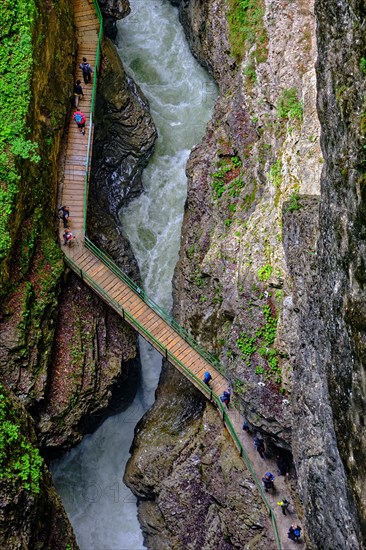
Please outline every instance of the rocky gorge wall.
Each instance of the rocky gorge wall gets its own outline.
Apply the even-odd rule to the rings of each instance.
[[[238,23],[237,2],[174,0],[194,55],[212,73],[219,85],[221,94],[203,142],[194,149],[187,164],[188,192],[182,235],[182,246],[174,280],[174,311],[181,324],[226,365],[239,405],[252,426],[266,436],[267,442],[293,451],[300,499],[298,512],[303,515],[307,548],[363,548],[364,502],[364,446],[363,293],[364,249],[363,245],[364,79],[366,74],[364,23],[365,8],[361,2],[292,2],[270,1],[256,3],[262,17],[255,17],[250,4],[240,28],[246,40],[240,56],[235,28]],[[149,544],[153,528],[165,535],[171,522],[163,498],[171,499],[162,479],[153,467],[140,471],[143,452],[140,441],[156,436],[155,443],[160,449],[164,438],[150,426],[150,419],[173,392],[164,376],[156,405],[138,430],[131,467],[127,468],[127,480],[142,500],[139,514]],[[173,439],[164,447],[170,454]],[[185,528],[178,527],[181,542]],[[133,467],[141,473],[136,481]],[[320,122],[323,130],[320,149]]]
[[[364,472],[365,450],[364,322],[363,318],[364,290],[364,152],[365,130],[364,126],[365,44],[365,5],[360,2],[325,2],[318,0],[316,4],[317,30],[319,53],[317,66],[318,108],[322,129],[321,141],[325,162],[321,183],[321,196],[317,253],[315,276],[310,285],[299,269],[294,279],[294,293],[300,305],[300,342],[295,364],[300,383],[295,393],[294,451],[304,503],[307,528],[320,548],[365,548],[365,476]],[[289,263],[292,268],[295,264],[293,258]]]
[[[173,280],[175,317],[205,347],[218,356],[227,369],[239,406],[253,427],[267,437],[267,442],[291,451],[292,435],[292,411],[289,405],[292,388],[294,344],[297,338],[298,322],[282,240],[282,207],[300,210],[316,224],[318,218],[311,197],[319,193],[322,158],[319,141],[320,127],[316,112],[316,88],[314,62],[316,57],[314,13],[307,2],[286,3],[276,2],[260,3],[263,17],[246,21],[252,30],[242,54],[234,53],[228,22],[233,15],[226,2],[213,0],[208,2],[175,1],[193,53],[215,78],[220,88],[220,96],[203,140],[192,152],[187,165],[188,189],[179,259]],[[165,543],[172,521],[163,499],[168,498],[164,480],[167,470],[176,484],[179,468],[188,467],[189,458],[183,467],[183,456],[177,469],[169,458],[179,440],[180,435],[170,434],[169,443],[164,443],[164,436],[151,420],[166,401],[178,401],[174,389],[164,375],[156,404],[138,429],[131,462],[125,478],[140,500],[139,513],[148,544],[154,544],[151,534],[154,528]],[[140,442],[152,439],[160,450],[160,465],[166,453],[169,461],[159,469],[144,463],[145,448]],[[174,530],[173,540],[179,549],[185,542],[185,523],[180,519]],[[232,529],[236,515],[249,514],[247,507],[243,513],[235,502],[223,531]],[[227,539],[233,546],[243,544],[247,535],[242,532],[240,540]],[[206,443],[198,433],[194,441],[207,452]],[[199,484],[211,495],[207,480],[202,474]],[[215,471],[215,480],[221,486],[223,472]],[[210,513],[205,508],[203,521],[208,525]],[[184,490],[189,503],[192,496],[188,485]],[[193,518],[193,532],[199,529],[199,522]],[[216,517],[222,518],[222,507],[215,510]],[[201,414],[214,414],[208,405]],[[179,504],[189,515],[187,504]],[[235,453],[229,457],[235,463]]]

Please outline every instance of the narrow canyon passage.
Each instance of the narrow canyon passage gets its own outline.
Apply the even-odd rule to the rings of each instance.
[[[127,71],[141,87],[150,103],[151,111],[159,133],[155,152],[143,176],[145,193],[120,214],[123,229],[130,241],[139,264],[145,289],[156,302],[167,310],[171,308],[171,282],[178,254],[186,188],[185,165],[191,149],[202,137],[217,94],[215,83],[192,57],[179,22],[177,10],[164,0],[142,2],[132,0],[130,17],[119,23],[118,49]],[[91,550],[131,550],[144,548],[142,536],[136,514],[136,499],[122,481],[123,471],[128,458],[135,425],[147,409],[152,405],[161,367],[161,357],[147,344],[140,339],[140,349],[142,365],[142,384],[132,405],[127,411],[110,418],[93,434],[85,437],[82,443],[66,456],[52,464],[53,478],[71,521],[81,548]]]

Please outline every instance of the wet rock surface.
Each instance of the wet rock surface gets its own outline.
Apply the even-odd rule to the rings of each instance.
[[[39,478],[36,483],[38,487],[38,492],[29,489],[24,486],[24,479],[29,482],[29,475],[36,481],[35,473],[36,469],[34,464],[30,463],[31,468],[26,476],[27,465],[26,458],[32,456],[23,446],[19,453],[24,455],[22,472],[26,478],[20,476],[19,466],[14,470],[14,463],[11,467],[12,453],[1,457],[1,468],[8,473],[0,481],[0,547],[6,549],[19,550],[28,548],[64,550],[66,547],[73,550],[78,548],[72,529],[61,502],[53,486],[50,474],[44,464],[40,467]],[[6,406],[6,422],[11,422],[13,426],[18,426],[17,441],[2,440],[2,452],[5,444],[9,446],[7,450],[21,444],[36,447],[37,443],[32,419],[19,400],[1,387],[1,407]],[[2,438],[6,431],[2,425]]]
[[[243,548],[247,545],[257,548],[275,547],[267,515],[254,483],[227,434],[221,427],[217,413],[187,381],[168,364],[164,369],[158,392],[157,402],[137,427],[132,456],[127,466],[124,480],[139,499],[139,518],[144,534],[145,543],[152,549],[213,549]]]
[[[95,118],[96,123],[93,146],[92,172],[93,186],[91,193],[95,205],[93,209],[99,209],[110,214],[118,225],[118,210],[142,192],[141,173],[153,151],[153,146],[157,136],[155,127],[151,118],[147,101],[136,85],[126,74],[114,45],[110,41],[106,40],[103,47],[104,52],[97,98]]]

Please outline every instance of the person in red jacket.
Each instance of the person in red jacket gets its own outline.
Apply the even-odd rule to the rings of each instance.
[[[80,132],[84,135],[85,135],[85,128],[86,118],[84,114],[78,108],[74,113],[73,118],[75,121],[78,127]]]

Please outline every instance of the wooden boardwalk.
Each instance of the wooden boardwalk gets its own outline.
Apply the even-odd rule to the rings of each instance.
[[[74,0],[74,12],[78,41],[78,53],[77,76],[82,82],[84,97],[79,104],[79,108],[87,116],[86,134],[82,136],[73,120],[70,120],[62,195],[62,204],[70,208],[70,228],[76,240],[72,246],[62,246],[65,253],[72,261],[71,265],[84,281],[120,314],[128,313],[124,318],[133,326],[162,354],[162,348],[169,351],[169,361],[173,364],[201,390],[200,384],[185,372],[184,367],[201,380],[205,371],[209,370],[212,376],[211,388],[219,396],[228,386],[227,380],[207,362],[163,319],[133,290],[84,245],[84,198],[88,133],[92,131],[89,124],[90,118],[92,83],[97,74],[94,65],[98,39],[99,23],[93,4],[89,5],[88,0]],[[91,84],[84,85],[79,64],[84,56],[94,69]],[[62,242],[63,227],[60,231],[60,242]]]

